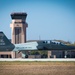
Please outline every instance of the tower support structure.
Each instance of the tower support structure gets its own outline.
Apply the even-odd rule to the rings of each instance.
[[[26,20],[27,14],[25,13],[11,13],[12,23],[11,22],[10,26],[12,30],[12,42],[13,44],[24,43],[26,42],[26,29],[28,26],[27,22],[26,24]]]

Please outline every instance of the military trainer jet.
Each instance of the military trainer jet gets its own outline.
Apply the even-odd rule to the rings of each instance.
[[[62,43],[54,41],[37,41],[24,43],[16,44],[12,44],[4,34],[3,32],[0,32],[0,51],[20,51],[33,50],[71,50],[75,49],[75,47],[73,46],[68,46]]]

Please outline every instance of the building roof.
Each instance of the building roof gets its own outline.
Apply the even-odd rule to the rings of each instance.
[[[14,19],[25,19],[27,15],[27,13],[23,12],[15,12],[11,13],[11,18]]]

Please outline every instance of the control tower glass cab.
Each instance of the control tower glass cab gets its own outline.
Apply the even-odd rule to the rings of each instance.
[[[27,14],[25,13],[11,13],[12,23],[11,22],[10,26],[12,30],[12,42],[13,44],[24,43],[26,42],[26,29],[28,26],[27,22],[26,24],[26,20]]]

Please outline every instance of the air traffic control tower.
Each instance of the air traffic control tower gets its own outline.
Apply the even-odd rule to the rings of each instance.
[[[26,29],[28,26],[27,22],[26,24],[26,20],[27,14],[25,13],[11,13],[12,23],[11,22],[10,26],[12,30],[12,42],[13,44],[24,43],[26,42]]]

